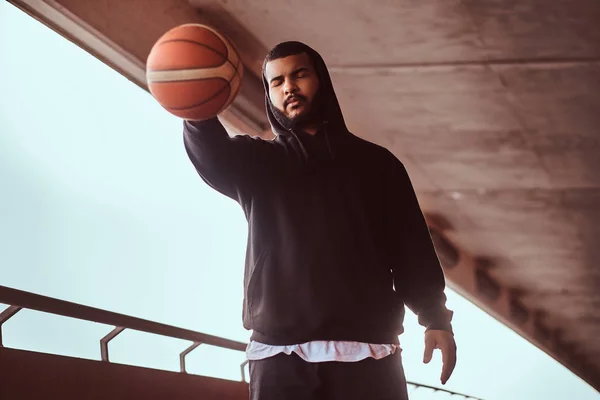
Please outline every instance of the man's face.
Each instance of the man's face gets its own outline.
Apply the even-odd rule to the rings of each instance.
[[[288,124],[283,124],[293,126],[313,123],[316,121],[310,121],[311,111],[319,86],[318,78],[312,62],[306,53],[302,53],[270,61],[266,65],[265,74],[269,87],[269,96],[273,105],[281,114],[287,120]]]

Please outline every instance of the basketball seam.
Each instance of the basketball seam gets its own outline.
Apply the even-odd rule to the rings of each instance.
[[[231,91],[232,87],[231,89],[231,83],[235,78],[235,77],[239,75],[239,72],[238,67],[237,67],[230,62],[228,57],[227,61],[231,64],[234,69],[235,73],[234,74],[228,82],[228,87],[229,85]],[[241,74],[240,76],[240,81],[236,90],[239,91],[240,88],[242,83],[241,80]],[[238,54],[238,64],[242,64],[241,60]],[[223,111],[223,107],[220,108],[219,112]],[[234,99],[230,100],[233,102]],[[233,93],[230,93],[230,97],[231,95]]]
[[[214,68],[222,66],[224,64],[218,64],[220,65],[209,66],[198,68],[179,68],[159,69],[148,69],[148,72],[160,72],[179,71],[186,70],[201,69]],[[237,73],[237,67],[229,60],[227,60],[226,63],[230,64]]]
[[[223,78],[224,77],[218,76],[210,76],[212,77],[198,78],[179,79],[175,80],[157,81],[152,81],[149,83],[153,85],[158,84],[171,83],[184,82],[188,82],[200,80],[221,79],[227,81],[225,82],[229,82],[231,81]],[[235,74],[232,76],[235,77]],[[178,70],[173,70],[176,71]]]
[[[242,82],[241,81],[243,77],[242,76],[239,72],[238,68],[240,66],[242,65],[242,62],[238,55],[238,66],[238,67],[234,66],[232,65],[234,68],[235,72],[231,79],[230,78],[229,85],[231,89],[231,82],[237,77],[235,76],[239,76],[240,80],[240,81],[236,89],[235,93],[230,93],[230,96],[236,96],[239,91],[241,87]],[[219,111],[220,113],[223,109],[223,106]],[[230,101],[234,102],[233,101],[235,97]]]
[[[238,69],[234,67],[235,72],[230,80],[226,80],[227,85],[213,95],[209,98],[199,103],[186,107],[181,108],[179,107],[177,108],[165,106],[165,108],[172,110],[177,110],[179,111],[186,110],[201,106],[219,96],[228,86],[231,90],[231,82],[239,73]],[[198,80],[219,79],[223,79],[221,78],[199,78]],[[223,108],[222,106],[219,110],[219,114]],[[241,65],[241,59],[240,62]],[[241,81],[240,84],[241,86]]]
[[[178,42],[182,42],[194,44],[204,47],[210,50],[211,50],[224,58],[224,60],[228,61],[228,54],[224,54],[224,53],[204,43],[189,39],[170,39],[159,42],[159,46],[161,46],[167,43]],[[222,65],[224,63],[222,63],[218,65]]]
[[[210,97],[202,101],[202,102],[185,107],[172,107],[164,106],[171,110],[185,110],[201,106],[219,96],[226,88],[231,86],[230,83],[233,78],[237,74],[237,70],[231,80],[226,80],[222,78],[214,77],[216,78],[203,78],[195,79],[195,81],[201,81],[206,80],[217,79],[224,80],[226,83],[223,88],[218,91]],[[157,84],[164,83],[173,83],[171,82],[160,82]],[[184,82],[190,82],[189,80]]]
[[[225,59],[225,63],[229,63],[237,72],[237,66],[232,63],[229,58],[228,54],[224,54],[218,50],[214,48],[203,43],[188,39],[170,39],[159,42],[159,46],[165,43],[176,42],[185,42],[202,46],[220,55]],[[168,69],[151,69],[148,71],[173,71],[185,69],[192,69],[190,68],[170,68]],[[209,66],[210,67],[217,67],[223,65],[223,63]],[[241,60],[240,61],[241,64]]]

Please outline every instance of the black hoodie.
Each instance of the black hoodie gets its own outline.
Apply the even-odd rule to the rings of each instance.
[[[452,312],[445,307],[444,276],[411,183],[403,164],[388,150],[354,136],[346,127],[325,63],[318,53],[306,45],[306,51],[315,63],[322,97],[324,122],[314,136],[286,130],[278,123],[269,106],[268,87],[264,79],[268,118],[277,137],[272,141],[244,136],[230,137],[217,118],[199,122],[184,121],[184,144],[191,161],[204,181],[223,194],[237,201],[243,208],[249,227],[244,280],[243,322],[245,328],[253,330],[252,340],[274,345],[296,344],[314,340],[342,340],[372,343],[395,343],[403,330],[404,304],[416,313],[420,324],[429,329],[451,330]]]

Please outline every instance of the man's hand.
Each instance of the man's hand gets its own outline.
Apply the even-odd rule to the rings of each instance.
[[[430,330],[425,332],[425,348],[423,362],[426,364],[431,361],[434,349],[440,349],[442,352],[443,367],[441,377],[441,383],[445,384],[450,377],[454,369],[456,362],[456,344],[453,335],[449,332],[441,330]]]

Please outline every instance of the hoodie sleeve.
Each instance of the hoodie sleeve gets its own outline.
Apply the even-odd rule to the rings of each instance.
[[[386,218],[388,226],[388,250],[390,248],[395,290],[400,298],[418,317],[419,323],[427,329],[445,330],[452,332],[451,321],[453,312],[446,308],[445,283],[444,275],[431,238],[429,230],[420,207],[410,179],[404,165],[392,154],[393,165],[389,167],[390,180],[386,182],[387,187],[386,204]]]
[[[230,137],[217,117],[202,121],[184,121],[184,145],[187,153],[192,163],[203,180],[212,187],[221,193],[239,202],[244,195],[248,195],[264,179],[264,175],[268,172],[267,162],[272,154],[272,144],[267,141],[245,135]]]

